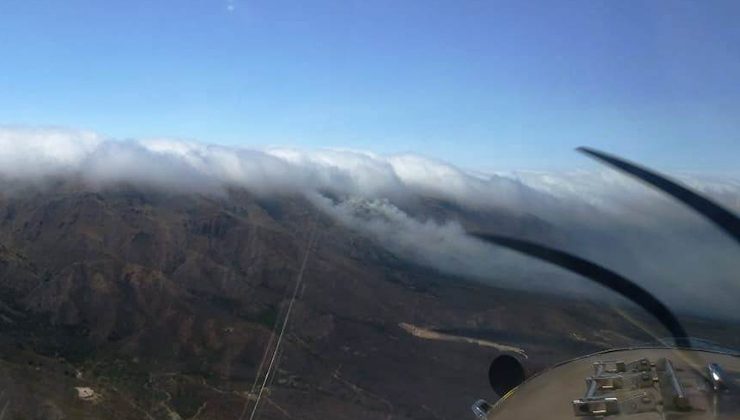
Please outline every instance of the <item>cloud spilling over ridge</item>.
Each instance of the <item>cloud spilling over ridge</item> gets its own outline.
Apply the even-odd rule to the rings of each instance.
[[[187,191],[212,192],[225,186],[239,186],[264,194],[302,193],[324,191],[371,199],[384,198],[399,200],[412,195],[450,201],[475,209],[505,208],[535,214],[546,214],[551,218],[591,219],[595,222],[605,214],[615,216],[629,215],[632,222],[644,216],[645,222],[657,213],[664,217],[694,217],[687,211],[682,211],[664,196],[616,172],[606,169],[591,172],[577,171],[567,173],[527,172],[482,175],[466,171],[446,163],[410,154],[385,156],[359,151],[279,149],[254,150],[165,139],[116,141],[89,131],[49,128],[0,127],[0,177],[31,181],[74,173],[94,185],[125,181]],[[740,181],[731,179],[706,179],[683,176],[682,181],[734,209],[740,209]],[[666,213],[665,206],[674,207]]]
[[[0,127],[0,177],[11,183],[24,181],[42,183],[53,177],[76,176],[95,189],[122,181],[184,192],[220,194],[229,186],[242,187],[261,195],[302,194],[338,222],[367,235],[398,254],[420,263],[457,275],[491,278],[519,288],[544,287],[569,290],[582,284],[552,268],[478,242],[465,235],[465,228],[506,229],[508,225],[487,224],[505,213],[507,224],[523,224],[517,232],[536,240],[541,231],[533,226],[545,226],[548,234],[542,240],[605,264],[639,281],[674,303],[698,311],[713,310],[720,301],[731,307],[740,295],[738,255],[740,251],[713,226],[658,192],[609,169],[553,173],[524,172],[480,175],[446,163],[410,154],[387,156],[355,151],[273,148],[254,150],[164,139],[118,141],[92,132],[50,128]],[[740,210],[740,181],[731,179],[705,179],[693,176],[679,179],[736,211]],[[413,202],[422,198],[454,205],[439,218],[428,215]]]

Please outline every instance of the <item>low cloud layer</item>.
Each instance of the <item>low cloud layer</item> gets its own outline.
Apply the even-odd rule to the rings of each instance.
[[[595,289],[553,268],[481,243],[467,236],[463,226],[486,227],[486,218],[506,217],[510,223],[523,225],[519,230],[535,240],[539,229],[528,229],[529,220],[546,227],[547,235],[541,239],[604,264],[642,283],[657,295],[687,311],[740,317],[732,313],[740,293],[740,250],[715,227],[662,194],[609,169],[553,173],[520,172],[481,175],[441,162],[410,154],[388,156],[354,151],[273,148],[254,150],[163,139],[116,141],[92,132],[50,128],[0,127],[0,176],[7,185],[38,183],[65,176],[77,176],[93,189],[126,182],[186,192],[222,194],[228,186],[239,186],[261,195],[303,194],[333,219],[372,238],[399,255],[446,272],[520,288],[544,288],[563,291]],[[679,176],[680,180],[734,210],[740,211],[740,181],[732,179]],[[450,204],[452,210],[436,216],[418,210],[420,199]]]

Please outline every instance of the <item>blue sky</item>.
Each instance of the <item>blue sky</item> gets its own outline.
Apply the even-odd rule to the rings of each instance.
[[[166,136],[226,144],[355,148],[387,153],[415,152],[476,169],[557,169],[589,164],[571,150],[578,145],[592,145],[668,170],[740,174],[740,2],[626,1],[382,1],[184,0],[68,1],[4,0],[0,6],[0,124],[49,125],[91,129],[118,138]]]

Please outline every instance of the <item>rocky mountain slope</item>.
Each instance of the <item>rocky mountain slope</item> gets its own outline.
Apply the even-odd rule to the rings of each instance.
[[[637,325],[598,304],[558,296],[499,288],[444,274],[401,258],[363,235],[341,225],[300,196],[262,197],[235,188],[220,196],[177,194],[124,185],[94,192],[72,181],[42,190],[32,188],[3,195],[0,204],[0,387],[5,389],[0,406],[12,418],[249,419],[265,369],[299,274],[303,275],[288,327],[258,409],[260,419],[378,419],[465,418],[475,398],[496,399],[487,383],[488,363],[507,346],[521,349],[529,369],[535,371],[557,361],[596,350],[651,338],[638,325],[660,331],[650,320],[636,312]],[[557,235],[546,223],[517,214],[466,214],[447,203],[430,201],[411,204],[408,210],[429,217],[461,217],[462,223],[482,229],[492,226],[524,236]],[[692,319],[710,338],[738,341],[726,324]],[[97,394],[94,400],[80,398],[74,387],[89,387]],[[435,336],[472,338],[437,340]],[[437,331],[426,336],[409,331]]]

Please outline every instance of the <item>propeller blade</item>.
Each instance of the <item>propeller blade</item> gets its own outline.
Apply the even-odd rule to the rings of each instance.
[[[658,319],[672,335],[677,347],[690,347],[687,333],[670,309],[647,291],[632,281],[615,272],[584,259],[562,251],[527,241],[493,234],[470,233],[475,237],[486,242],[504,247],[550,263],[572,272],[578,274],[622,295],[637,304]]]
[[[712,222],[740,243],[740,218],[730,211],[684,186],[668,179],[664,176],[655,172],[624,160],[615,156],[586,147],[579,147],[577,150],[585,154],[639,179],[666,193],[693,209]]]

